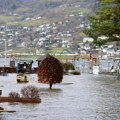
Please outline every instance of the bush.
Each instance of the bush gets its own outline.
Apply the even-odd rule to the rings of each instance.
[[[16,92],[11,91],[9,94],[9,97],[14,98],[20,98],[20,94]]]
[[[75,68],[73,64],[69,62],[65,62],[67,63],[63,63],[64,71],[67,72],[69,71],[67,70],[75,70]]]
[[[22,96],[25,98],[39,98],[39,91],[37,87],[30,85],[32,86],[27,86],[22,88],[21,91]]]

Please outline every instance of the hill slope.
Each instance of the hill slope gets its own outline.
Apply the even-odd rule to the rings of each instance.
[[[69,0],[0,0],[0,12],[3,13],[14,12],[21,13],[21,15],[24,15],[26,12],[28,15],[32,15],[38,13],[36,14],[43,12],[41,11],[53,9],[61,6],[68,6],[73,4],[76,5],[74,4],[79,5],[81,5],[81,7],[89,7],[87,8],[92,9],[94,6],[94,2],[95,4],[96,0],[73,0],[75,1]]]

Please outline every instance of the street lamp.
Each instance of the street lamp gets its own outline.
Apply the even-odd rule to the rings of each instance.
[[[5,67],[7,63],[7,52],[6,54],[7,48],[7,44],[6,39],[2,39],[5,43]]]

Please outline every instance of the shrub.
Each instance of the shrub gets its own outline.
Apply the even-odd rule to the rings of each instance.
[[[20,94],[16,92],[12,91],[11,91],[8,96],[12,98],[20,98]]]
[[[27,86],[22,88],[21,91],[22,96],[25,98],[39,98],[39,91],[37,87],[30,85],[32,86]]]
[[[64,71],[67,72],[69,71],[67,70],[75,70],[75,68],[73,64],[69,62],[65,62],[67,63],[63,63]]]

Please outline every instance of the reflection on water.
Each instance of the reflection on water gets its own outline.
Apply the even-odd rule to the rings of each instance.
[[[62,89],[58,88],[48,89],[50,88],[41,88],[39,89],[40,93],[51,93],[53,94],[56,93],[54,94],[62,92]]]
[[[51,89],[47,88],[40,88],[39,91],[40,91],[40,95],[46,97],[46,98],[49,97],[54,97],[57,96],[55,97],[59,96],[60,93],[62,93],[62,89],[56,88]]]
[[[48,89],[50,85],[41,84],[37,82],[37,75],[33,74],[29,75],[27,75],[29,79],[29,84],[16,84],[16,74],[10,74],[6,77],[4,76],[0,76],[0,85],[4,86],[0,88],[3,90],[3,95],[6,95],[12,90],[20,92],[20,90],[23,86],[28,85],[34,85],[38,87],[42,101],[40,104],[36,104],[8,103],[0,103],[0,106],[5,107],[12,110],[16,110],[16,112],[14,113],[0,113],[0,120],[23,120],[27,119],[32,120],[119,120],[120,118],[120,81],[117,81],[115,77],[106,75],[94,75],[90,74],[72,75],[67,76],[67,75],[64,76],[63,83],[54,85],[52,90]]]

